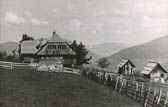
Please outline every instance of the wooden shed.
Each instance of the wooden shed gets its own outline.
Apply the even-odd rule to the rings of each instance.
[[[121,60],[117,66],[118,68],[118,74],[121,75],[121,74],[124,75],[133,75],[133,68],[137,67],[129,60],[125,58],[124,58],[122,59]]]
[[[144,78],[149,79],[154,79],[152,80],[157,81],[161,79],[162,78],[167,78],[167,71],[157,62],[149,62],[140,73],[144,75]]]

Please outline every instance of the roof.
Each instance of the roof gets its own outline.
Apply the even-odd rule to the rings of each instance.
[[[136,66],[129,60],[124,58],[119,62],[120,63],[116,66],[120,68],[122,67],[128,62],[134,67]]]
[[[21,54],[35,54],[37,51],[36,46],[38,45],[38,41],[29,40],[27,41],[23,41],[21,44]]]
[[[48,43],[53,42],[67,42],[59,36],[56,32],[55,33],[54,31],[52,36],[48,42]]]
[[[157,65],[160,69],[162,69],[163,72],[167,73],[167,71],[157,62],[149,62],[140,73],[148,75],[149,74],[154,70],[154,67],[155,69]]]
[[[54,31],[52,37],[48,38],[41,38],[36,40],[32,40],[24,41],[21,43],[21,54],[37,54],[43,50],[48,43],[64,43],[70,48],[70,52],[72,52],[69,54],[76,54],[70,47],[66,40],[62,39],[61,37],[57,35],[56,31]],[[40,45],[40,48],[39,49],[35,48],[39,45]]]

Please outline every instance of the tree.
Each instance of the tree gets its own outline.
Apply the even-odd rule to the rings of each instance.
[[[7,56],[7,54],[5,50],[4,52],[0,52],[0,60],[5,60],[5,59]]]
[[[76,40],[73,40],[75,41],[71,44],[71,48],[76,52],[76,65],[79,67],[84,64],[89,64],[89,60],[90,61],[92,57],[90,56],[89,58],[87,57],[88,53],[88,51],[85,46],[85,44],[84,46],[82,42],[79,43],[81,44],[77,44]]]
[[[108,67],[110,63],[108,59],[106,57],[99,59],[97,62],[99,67],[103,68],[107,68]]]
[[[74,40],[70,47],[76,52],[77,52],[77,49],[78,45],[76,41],[77,40]]]
[[[34,40],[34,38],[27,35],[28,34],[23,34],[22,37],[22,41],[21,39],[20,43],[26,40]]]
[[[13,61],[11,62],[16,61],[17,61],[17,57],[16,59],[13,55],[10,54],[9,56],[4,50],[4,52],[0,52],[0,61]]]

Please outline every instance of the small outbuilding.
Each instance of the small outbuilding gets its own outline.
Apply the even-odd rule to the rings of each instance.
[[[128,59],[125,58],[121,59],[121,60],[117,66],[118,68],[118,74],[121,75],[133,75],[133,68],[137,67]]]
[[[143,74],[144,78],[147,79],[153,79],[154,81],[158,81],[162,79],[166,79],[167,77],[167,71],[157,62],[149,62],[145,67],[140,73]]]

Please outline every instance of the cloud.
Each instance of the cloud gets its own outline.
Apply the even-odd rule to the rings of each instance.
[[[73,19],[70,23],[70,27],[77,30],[83,25],[81,21],[78,19]]]
[[[26,17],[31,17],[32,15],[30,11],[26,11],[25,14]]]
[[[147,16],[144,15],[143,18],[144,21],[151,21],[151,18]]]
[[[93,15],[97,17],[103,16],[104,15],[108,13],[108,12],[104,10],[101,10],[93,12]]]
[[[58,8],[54,8],[53,11],[54,13],[58,12]]]
[[[15,25],[26,23],[28,21],[26,20],[22,17],[18,16],[18,15],[11,12],[7,12],[4,19],[5,21],[11,24],[17,24]]]
[[[73,7],[70,5],[71,4],[67,5],[67,10],[69,10]]]
[[[38,19],[34,18],[31,18],[30,20],[31,24],[35,26],[42,25],[48,25],[48,22],[46,21],[42,21]]]

